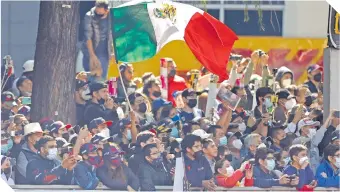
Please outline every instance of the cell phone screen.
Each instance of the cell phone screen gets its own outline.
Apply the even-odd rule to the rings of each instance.
[[[30,105],[31,103],[31,97],[22,97],[21,102],[23,105]]]

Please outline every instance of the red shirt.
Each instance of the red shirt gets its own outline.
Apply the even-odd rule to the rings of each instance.
[[[181,91],[187,88],[186,82],[185,82],[184,78],[183,78],[179,76],[175,75],[175,77],[168,77],[168,101],[171,101],[175,107],[175,101],[172,95],[175,91]]]

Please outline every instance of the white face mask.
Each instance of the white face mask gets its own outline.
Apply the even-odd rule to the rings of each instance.
[[[340,123],[336,128],[336,130],[340,130]]]
[[[228,177],[232,176],[234,172],[234,168],[230,165],[230,166],[226,168],[227,175]]]
[[[286,88],[291,85],[292,81],[291,79],[286,79],[282,81],[282,84],[283,88]]]
[[[91,99],[91,95],[87,95],[90,93],[90,89],[88,87],[87,89],[81,92],[81,98],[86,101]]]
[[[311,128],[310,127],[308,136],[311,140],[316,134],[316,129],[314,128]]]
[[[291,99],[289,100],[285,103],[285,107],[288,111],[292,109],[296,104],[296,100],[295,99]]]
[[[235,148],[239,150],[242,148],[243,144],[241,140],[239,139],[237,139],[232,142],[232,143]]]
[[[266,165],[267,163],[266,167],[269,171],[273,171],[275,168],[275,160],[271,159],[273,160],[266,160]]]
[[[336,159],[335,166],[340,169],[340,158],[338,157],[336,158],[334,159]]]
[[[290,161],[290,157],[287,157],[283,159],[285,167],[286,166],[288,165]]]
[[[58,151],[57,148],[51,148],[53,149],[48,149],[48,155],[45,157],[50,160],[54,160],[57,159],[57,155]]]
[[[100,133],[105,137],[110,137],[110,131],[107,127],[102,130],[101,131]]]
[[[308,157],[306,156],[304,157],[299,160],[299,164],[301,165],[306,161],[308,161]]]
[[[239,127],[240,132],[244,132],[246,129],[246,125],[243,121],[242,123],[238,124],[238,129]]]

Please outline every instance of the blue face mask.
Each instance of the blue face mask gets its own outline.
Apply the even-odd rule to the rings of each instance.
[[[1,145],[1,154],[6,154],[10,149],[11,151],[11,149],[13,146],[13,140],[11,139],[9,139],[7,144]]]
[[[179,132],[177,127],[173,127],[171,130],[170,136],[175,138],[179,138]]]
[[[227,145],[227,138],[228,137],[224,136],[220,138],[219,141],[219,146],[223,146]]]
[[[180,116],[178,114],[176,115],[175,116],[171,118],[174,123],[178,122],[179,120],[180,122]]]
[[[129,128],[127,131],[127,138],[129,141],[132,140],[131,130]]]

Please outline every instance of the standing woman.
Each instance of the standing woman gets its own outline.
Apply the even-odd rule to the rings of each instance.
[[[97,175],[99,179],[104,185],[113,190],[128,191],[138,191],[139,187],[139,180],[134,174],[124,163],[122,158],[122,152],[115,146],[111,145],[105,145],[103,151],[104,166],[97,169]]]

